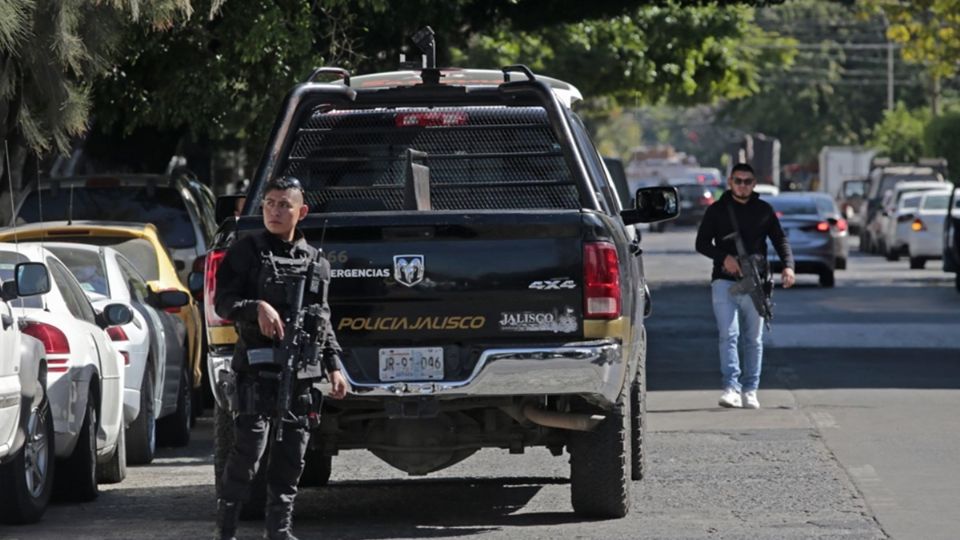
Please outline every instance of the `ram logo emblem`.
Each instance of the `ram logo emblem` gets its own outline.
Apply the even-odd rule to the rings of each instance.
[[[407,255],[396,255],[393,257],[394,261],[394,277],[396,281],[406,286],[411,287],[423,281],[425,268],[423,255],[415,255],[409,254]]]

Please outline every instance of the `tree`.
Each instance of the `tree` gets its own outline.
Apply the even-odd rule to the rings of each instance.
[[[930,120],[930,109],[923,109],[909,110],[902,102],[898,102],[893,111],[885,111],[882,121],[875,127],[873,135],[869,142],[870,146],[876,148],[880,153],[894,161],[903,162],[915,162],[921,157],[925,157],[924,131]]]
[[[824,145],[856,145],[866,143],[874,126],[882,119],[886,101],[886,51],[845,47],[846,43],[883,43],[885,27],[881,17],[858,18],[855,7],[806,0],[758,10],[757,21],[762,28],[775,28],[802,45],[797,50],[792,65],[766,67],[760,72],[761,90],[748,98],[729,102],[718,113],[719,123],[752,132],[757,131],[779,138],[782,144],[782,162],[814,162]],[[899,89],[914,83],[919,69],[897,60],[895,69]],[[898,91],[908,108],[923,106],[923,93]]]
[[[931,111],[935,117],[940,114],[940,101],[941,81],[956,76],[960,65],[960,0],[916,0],[908,2],[893,0],[862,0],[867,12],[882,13],[890,23],[886,32],[888,38],[902,45],[902,55],[905,60],[924,66],[927,70],[930,78]]]
[[[194,17],[165,32],[151,31],[143,25],[130,29],[121,64],[95,85],[97,129],[115,139],[145,127],[170,131],[214,144],[245,148],[247,155],[258,156],[284,93],[319,65],[337,64],[357,72],[395,69],[398,54],[410,44],[409,36],[428,23],[437,33],[438,63],[494,68],[518,62],[576,83],[587,96],[612,96],[624,103],[665,101],[689,103],[747,95],[757,87],[755,80],[760,58],[783,55],[739,47],[740,41],[757,39],[757,31],[749,26],[750,10],[741,6],[722,7],[675,1],[639,8],[627,1],[541,3],[530,0],[423,0],[390,4],[385,0],[329,0],[307,3],[296,1],[230,0],[210,20]],[[209,0],[194,2],[201,12],[210,7]],[[542,10],[543,17],[529,15]]]
[[[91,102],[91,84],[95,77],[111,67],[111,54],[116,50],[123,26],[134,19],[162,27],[173,23],[177,18],[190,16],[191,8],[188,0],[160,0],[142,3],[136,0],[116,0],[100,2],[86,2],[79,0],[35,0],[29,1],[1,0],[0,5],[0,138],[4,139],[0,152],[0,170],[10,174],[18,187],[22,182],[20,175],[30,153],[67,152],[72,138],[83,134],[87,128]],[[0,191],[6,191],[7,181]]]

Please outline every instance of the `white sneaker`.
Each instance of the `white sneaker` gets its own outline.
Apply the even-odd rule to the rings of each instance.
[[[759,409],[760,407],[756,391],[745,391],[742,395],[743,408],[752,409]]]
[[[741,396],[739,392],[733,389],[726,389],[719,399],[719,406],[727,408],[740,408],[742,405]]]

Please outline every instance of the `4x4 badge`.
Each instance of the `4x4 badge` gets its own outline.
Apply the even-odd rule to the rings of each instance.
[[[396,255],[393,257],[394,261],[394,277],[397,282],[410,287],[414,286],[423,280],[425,268],[423,255],[408,254],[406,255]]]

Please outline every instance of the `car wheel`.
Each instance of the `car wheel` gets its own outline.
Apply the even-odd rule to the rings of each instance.
[[[113,484],[122,482],[126,476],[127,463],[126,458],[126,430],[121,426],[119,432],[115,449],[113,454],[109,461],[101,467],[98,468],[98,481],[107,484]]]
[[[909,262],[910,269],[922,269],[925,267],[926,259],[922,257],[910,257]]]
[[[959,293],[960,291],[960,272],[956,273],[955,274],[955,288]]]
[[[896,249],[890,249],[886,251],[886,260],[894,262],[899,261],[900,257],[900,252]]]
[[[161,419],[158,423],[158,434],[161,444],[176,447],[182,447],[189,444],[192,421],[192,400],[193,392],[189,368],[186,364],[181,368],[176,409],[174,413]]]
[[[819,283],[821,287],[829,288],[835,286],[835,280],[834,271],[830,270],[823,270],[819,275]]]
[[[85,502],[95,500],[99,494],[97,479],[97,456],[96,437],[98,424],[96,407],[93,401],[94,395],[92,391],[88,395],[87,403],[83,421],[74,451],[62,464],[58,464],[59,471],[55,478],[55,487],[57,492],[63,494],[64,498],[77,502]]]
[[[154,401],[153,388],[154,382],[153,369],[148,362],[140,390],[140,413],[126,430],[126,444],[127,460],[129,464],[139,465],[151,463],[155,457],[156,439],[156,417],[154,409]]]
[[[325,456],[320,451],[312,450],[308,450],[305,455],[305,462],[304,469],[299,482],[299,486],[304,487],[321,487],[327,485],[332,472],[332,456]]]
[[[12,460],[0,467],[0,508],[4,509],[0,516],[0,521],[9,524],[20,524],[33,523],[39,520],[46,510],[52,491],[55,456],[54,449],[54,436],[52,411],[44,389],[44,394],[39,406],[32,408],[27,421],[24,444]]]
[[[835,263],[835,269],[838,270],[845,270],[847,267],[847,258],[843,257],[837,257]]]
[[[631,457],[630,399],[626,399],[612,410],[594,431],[573,433],[570,446],[571,495],[574,511],[582,516],[594,518],[623,518],[630,509]]]

